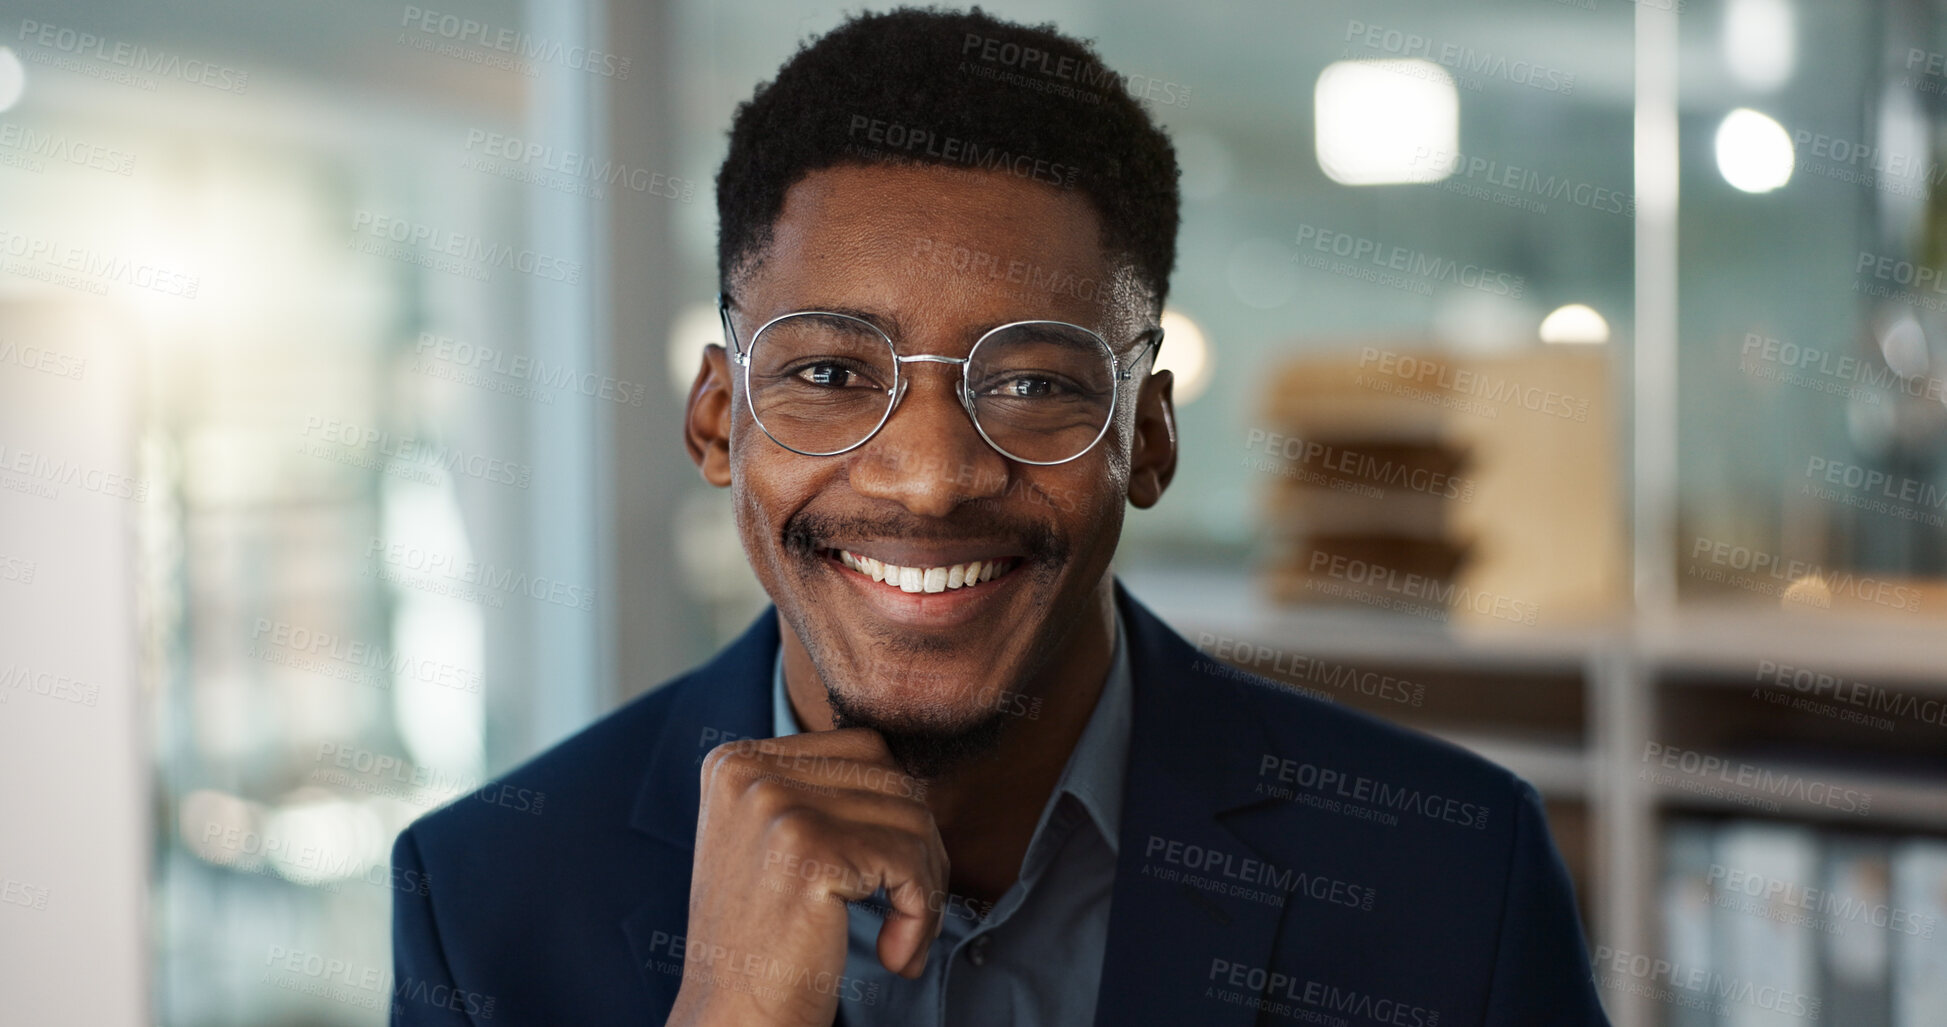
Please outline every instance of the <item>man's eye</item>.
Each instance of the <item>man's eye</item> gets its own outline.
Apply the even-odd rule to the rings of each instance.
[[[1047,398],[1056,395],[1060,390],[1055,381],[1047,377],[1025,376],[1017,376],[1002,381],[990,390],[990,394],[1008,398]]]
[[[844,388],[854,383],[859,377],[855,372],[839,364],[827,363],[820,363],[807,366],[798,372],[798,377],[814,385],[830,388]]]

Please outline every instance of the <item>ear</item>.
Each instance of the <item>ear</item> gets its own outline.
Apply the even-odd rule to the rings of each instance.
[[[1174,425],[1173,372],[1165,370],[1153,373],[1145,379],[1138,393],[1135,428],[1128,493],[1130,503],[1140,509],[1150,508],[1158,502],[1172,480],[1177,462],[1177,443]]]
[[[697,465],[706,481],[721,488],[731,484],[730,443],[734,397],[727,350],[719,343],[705,346],[702,363],[688,396],[685,418],[685,444],[690,457]]]

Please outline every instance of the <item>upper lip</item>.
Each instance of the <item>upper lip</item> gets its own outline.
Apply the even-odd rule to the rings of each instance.
[[[856,555],[876,559],[886,564],[902,567],[949,567],[976,561],[984,562],[1021,556],[1020,547],[1003,543],[962,543],[927,545],[891,540],[893,541],[844,543],[828,547],[834,550],[843,549]]]

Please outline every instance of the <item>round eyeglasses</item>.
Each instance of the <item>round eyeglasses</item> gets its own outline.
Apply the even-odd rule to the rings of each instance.
[[[1029,465],[1061,464],[1082,456],[1102,438],[1113,419],[1121,382],[1128,381],[1144,353],[1161,344],[1162,328],[1145,330],[1126,366],[1100,334],[1060,320],[1027,320],[1000,325],[983,333],[965,358],[925,354],[899,356],[890,335],[871,322],[849,314],[811,310],[786,313],[761,325],[746,348],[739,344],[725,296],[718,295],[718,308],[737,363],[742,367],[746,399],[753,418],[770,438],[790,451],[809,456],[839,455],[863,445],[889,420],[911,383],[901,366],[914,361],[960,365],[957,397],[983,439],[1004,457]]]

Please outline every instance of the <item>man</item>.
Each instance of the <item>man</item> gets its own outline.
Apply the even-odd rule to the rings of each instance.
[[[430,880],[430,897],[395,909],[398,1023],[701,1024],[1227,1024],[1301,1022],[1416,1025],[1601,1023],[1569,884],[1532,789],[1504,770],[1452,747],[1211,665],[1119,588],[1109,571],[1126,504],[1149,508],[1169,485],[1176,461],[1170,373],[1152,370],[1178,222],[1175,161],[1167,139],[1086,46],[1052,32],[970,15],[908,10],[854,19],[797,54],[737,112],[718,186],[725,346],[709,346],[689,398],[685,444],[708,481],[727,488],[750,564],[776,605],[711,663],[646,695],[509,775],[500,786],[548,796],[540,816],[461,802],[402,833],[393,862]]]

